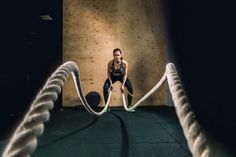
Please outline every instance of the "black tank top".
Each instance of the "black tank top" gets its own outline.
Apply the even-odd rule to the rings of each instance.
[[[114,65],[114,61],[113,59],[112,65],[110,71],[111,74],[115,76],[119,76],[123,75],[125,70],[122,60],[121,59],[121,63],[120,66],[117,70]]]

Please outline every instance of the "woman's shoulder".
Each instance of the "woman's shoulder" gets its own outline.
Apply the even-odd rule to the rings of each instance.
[[[113,63],[113,59],[109,61],[108,64],[111,65]]]
[[[129,63],[125,60],[123,59],[122,59],[122,63],[126,65]]]

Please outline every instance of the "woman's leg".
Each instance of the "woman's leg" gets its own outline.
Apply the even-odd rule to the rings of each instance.
[[[128,107],[131,106],[133,93],[133,89],[130,79],[129,81],[128,77],[125,83],[125,86],[128,90],[129,92],[127,96],[128,102]],[[129,93],[130,93],[130,94],[129,95]]]
[[[109,79],[107,79],[104,84],[103,89],[103,94],[105,102],[106,104],[108,97],[108,90],[110,86],[110,82]]]

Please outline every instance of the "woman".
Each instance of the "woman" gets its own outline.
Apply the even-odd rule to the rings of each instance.
[[[108,77],[104,84],[103,89],[103,91],[105,102],[107,102],[108,96],[108,89],[112,90],[113,88],[113,83],[117,81],[120,81],[122,84],[121,88],[121,92],[124,92],[124,88],[125,86],[128,90],[128,94],[129,93],[127,96],[128,102],[128,107],[131,106],[133,90],[132,84],[131,83],[127,76],[128,68],[128,64],[122,57],[122,51],[118,48],[117,48],[113,50],[113,56],[114,58],[110,61],[108,63],[107,73]]]

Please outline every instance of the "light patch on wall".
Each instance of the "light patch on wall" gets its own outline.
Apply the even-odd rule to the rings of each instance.
[[[162,0],[157,1],[153,0],[148,1],[134,0],[129,1],[123,0],[105,0],[101,1],[87,0],[64,0],[63,17],[63,61],[75,61],[80,69],[82,85],[85,94],[91,91],[97,91],[102,96],[102,89],[104,81],[107,77],[106,70],[108,61],[112,59],[112,53],[113,49],[118,47],[122,49],[125,60],[127,60],[129,64],[129,75],[134,87],[134,102],[135,102],[150,90],[161,77],[164,72],[166,60],[166,50],[165,33],[163,25],[162,13],[160,9],[156,10],[158,8],[162,5]],[[63,98],[65,107],[77,104],[80,102],[73,86],[72,79],[70,79],[64,87]],[[167,100],[166,91],[166,87],[163,87],[159,92],[150,97],[143,105],[161,105],[166,104]],[[120,90],[115,90],[114,94],[111,101],[111,105],[116,106],[122,105],[120,94]],[[100,104],[103,104],[103,100]]]

